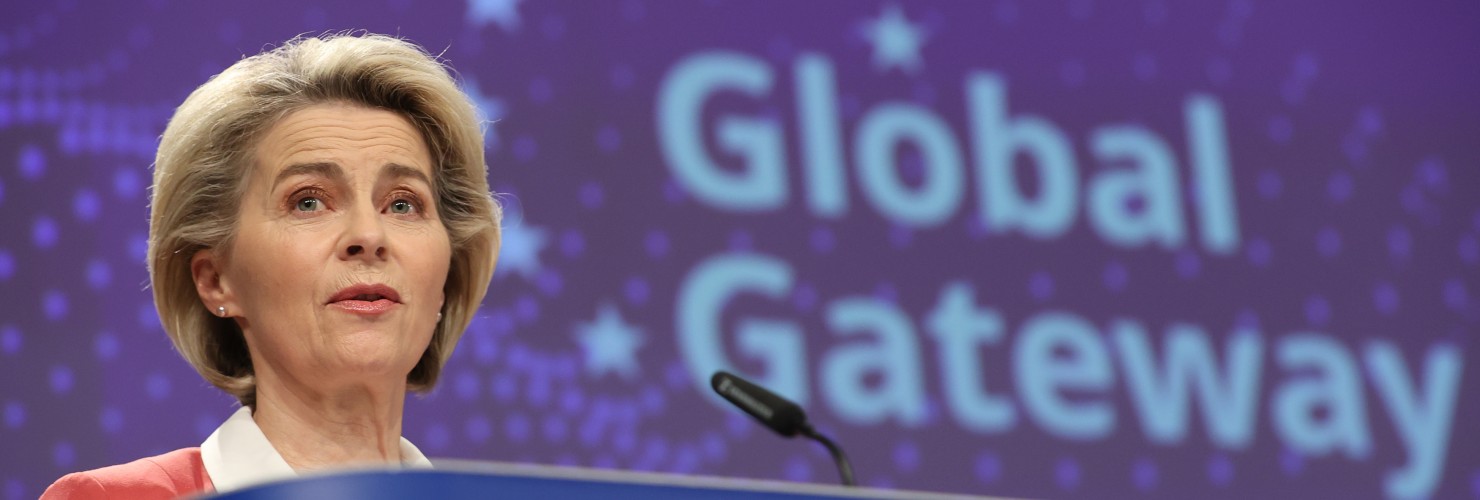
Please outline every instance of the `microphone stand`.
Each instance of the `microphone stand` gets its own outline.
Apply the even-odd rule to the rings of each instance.
[[[800,434],[820,443],[827,448],[833,459],[841,477],[841,482],[846,486],[856,486],[856,482],[850,462],[840,447],[825,435],[818,433],[809,423],[803,423],[799,430]]]

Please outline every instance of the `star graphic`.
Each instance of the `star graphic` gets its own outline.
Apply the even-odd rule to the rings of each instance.
[[[468,78],[462,81],[462,89],[474,103],[479,112],[479,120],[484,127],[485,145],[491,149],[496,149],[499,144],[499,141],[495,127],[498,121],[504,118],[506,109],[503,100],[491,95],[486,95],[482,93],[476,79]]]
[[[616,307],[607,301],[598,306],[596,318],[591,322],[578,324],[575,334],[585,353],[585,362],[587,374],[595,379],[613,372],[629,380],[638,375],[639,367],[637,359],[637,351],[645,342],[641,330],[632,325],[625,323]]]
[[[506,276],[510,273],[517,273],[532,281],[540,269],[539,253],[547,245],[549,237],[545,229],[526,224],[517,212],[505,217],[506,224],[502,229],[499,256],[495,270],[495,276]]]
[[[882,72],[894,67],[908,73],[916,73],[920,68],[922,62],[920,52],[927,35],[924,29],[909,22],[898,4],[889,4],[881,13],[879,19],[864,22],[861,28],[864,37],[868,38],[873,46],[873,63],[876,69]]]
[[[507,32],[517,32],[521,22],[518,11],[518,4],[523,0],[468,0],[468,9],[466,15],[467,24],[477,27],[484,27],[490,22],[496,23]]]

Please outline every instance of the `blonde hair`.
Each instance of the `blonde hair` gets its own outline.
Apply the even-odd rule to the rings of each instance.
[[[255,407],[256,387],[252,362],[242,332],[234,320],[217,317],[204,307],[195,287],[190,266],[193,255],[201,249],[229,249],[234,234],[239,205],[253,160],[251,152],[258,139],[283,116],[318,103],[343,102],[391,111],[408,119],[419,131],[432,156],[436,206],[453,252],[444,289],[446,305],[429,345],[407,379],[409,390],[425,391],[434,386],[445,363],[487,291],[500,241],[500,210],[488,187],[482,132],[475,108],[454,82],[449,70],[423,49],[405,40],[379,35],[346,33],[290,40],[280,47],[240,60],[196,89],[178,108],[164,131],[156,158],[152,190],[148,262],[156,307],[164,328],[178,351],[208,382],[236,397],[244,406]]]

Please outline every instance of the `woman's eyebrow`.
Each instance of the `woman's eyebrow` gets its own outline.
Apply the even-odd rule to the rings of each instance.
[[[428,175],[419,169],[397,163],[388,163],[382,169],[381,178],[401,179],[408,178],[419,180],[429,187],[432,186],[431,180]]]
[[[330,162],[314,162],[293,164],[280,171],[273,182],[270,190],[275,188],[283,181],[294,176],[303,175],[325,177],[337,183],[343,183],[346,179],[346,175],[342,168],[336,163]]]

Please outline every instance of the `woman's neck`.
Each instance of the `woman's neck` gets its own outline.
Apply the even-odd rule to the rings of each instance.
[[[379,391],[367,385],[356,385],[332,391],[310,389],[305,385],[274,377],[269,373],[258,373],[257,402],[253,418],[274,448],[294,470],[303,471],[358,464],[370,465],[401,462],[400,441],[405,389],[404,382]]]

